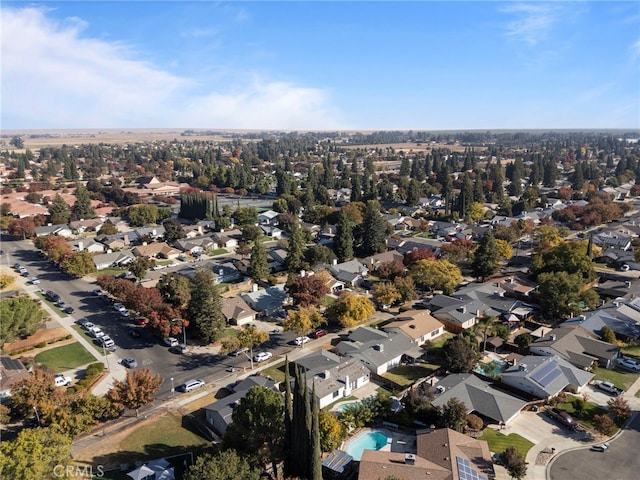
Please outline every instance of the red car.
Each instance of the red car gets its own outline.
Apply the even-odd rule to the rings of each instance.
[[[317,330],[313,335],[315,339],[320,338],[328,334],[327,330]]]

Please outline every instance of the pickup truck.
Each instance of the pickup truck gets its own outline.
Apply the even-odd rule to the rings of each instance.
[[[602,381],[597,381],[595,382],[594,383],[595,387],[606,392],[611,394],[615,396],[617,396],[625,392],[621,389],[617,387],[610,382]]]
[[[567,428],[571,430],[576,430],[578,427],[578,423],[566,412],[562,410],[556,408],[552,408],[547,410],[547,414],[561,424]]]

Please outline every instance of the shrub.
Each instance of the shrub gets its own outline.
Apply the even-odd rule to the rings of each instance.
[[[85,379],[90,379],[98,375],[102,372],[104,371],[104,364],[101,362],[98,362],[88,365],[85,371]]]
[[[604,415],[594,415],[593,420],[593,424],[594,428],[597,432],[607,436],[610,436],[614,434],[617,428],[613,420],[607,415],[603,414]]]
[[[43,341],[44,342],[39,342],[36,346],[36,348],[42,348],[46,347],[47,343]]]
[[[482,429],[484,425],[484,423],[482,419],[476,415],[472,414],[468,414],[466,419],[468,428],[472,429],[473,430],[478,431]]]

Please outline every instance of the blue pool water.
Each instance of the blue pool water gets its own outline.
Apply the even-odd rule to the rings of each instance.
[[[476,366],[475,371],[487,377],[493,377],[499,374],[504,370],[508,363],[498,360],[494,360],[488,363],[480,363]]]
[[[342,413],[343,412],[347,409],[355,406],[359,404],[359,402],[352,402],[350,403],[346,403],[339,406],[336,409],[338,413]]]
[[[388,442],[388,438],[382,431],[372,430],[373,431],[368,431],[359,435],[352,440],[350,440],[346,446],[346,452],[353,457],[355,461],[360,461],[364,450],[381,450]]]

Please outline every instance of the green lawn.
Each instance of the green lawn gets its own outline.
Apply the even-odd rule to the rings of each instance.
[[[640,375],[640,374],[615,370],[610,370],[603,368],[596,368],[594,380],[600,380],[612,382],[616,387],[621,388],[626,391],[636,380]]]
[[[120,443],[119,448],[120,452],[133,452],[145,455],[150,455],[154,458],[158,458],[164,456],[172,455],[198,447],[209,445],[211,443],[187,429],[182,427],[182,420],[180,416],[175,414],[168,414],[157,419],[134,430]]]
[[[215,249],[209,253],[209,255],[214,256],[220,255],[228,253],[228,251],[227,250],[223,248],[218,248],[220,249]]]
[[[274,381],[279,382],[283,382],[285,378],[285,371],[284,367],[286,363],[284,361],[273,365],[261,371],[263,375],[271,377]]]
[[[589,402],[585,402],[583,411],[580,414],[576,413],[574,405],[572,401],[580,397],[572,397],[570,396],[568,400],[562,404],[558,405],[558,408],[567,412],[579,422],[588,428],[593,430],[593,423],[592,425],[593,416],[597,414],[600,415],[607,412],[606,410],[596,404]]]
[[[514,446],[525,459],[528,452],[534,444],[520,435],[513,433],[505,435],[494,429],[486,428],[478,439],[488,441],[490,451],[497,453],[505,452],[506,447]]]
[[[238,335],[238,330],[233,328],[225,328],[223,331],[221,339],[222,338],[228,337],[232,338],[236,338]]]
[[[49,350],[36,354],[35,361],[57,373],[76,368],[96,361],[94,356],[89,353],[78,341],[71,344],[53,348]]]
[[[622,353],[626,356],[631,356],[636,358],[636,360],[640,360],[640,345],[635,345],[637,346],[631,346],[623,348],[622,349]]]
[[[326,295],[322,298],[321,303],[321,305],[325,307],[329,307],[331,305],[336,302],[336,298],[332,296],[328,295]]]
[[[108,268],[100,270],[96,272],[91,273],[90,275],[97,278],[98,277],[105,275],[113,275],[115,276],[119,274],[127,271],[127,268],[117,267],[110,267],[112,268]]]
[[[382,376],[404,387],[412,384],[417,380],[428,376],[434,372],[438,367],[430,369],[431,365],[427,366],[423,364],[419,364],[417,365],[409,365],[396,367],[383,374]]]

